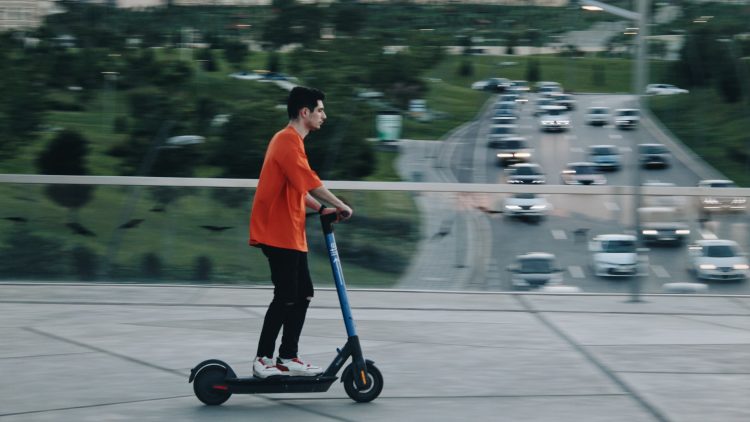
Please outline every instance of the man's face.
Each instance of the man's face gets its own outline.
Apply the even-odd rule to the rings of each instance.
[[[318,99],[315,109],[311,111],[305,107],[305,116],[304,120],[307,127],[310,131],[318,130],[326,119],[327,117],[324,110],[324,106],[322,101]]]

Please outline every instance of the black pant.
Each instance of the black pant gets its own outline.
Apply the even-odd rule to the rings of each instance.
[[[274,297],[267,310],[258,344],[257,356],[273,357],[277,337],[283,325],[283,331],[279,354],[281,358],[289,359],[297,357],[298,349],[298,342],[303,326],[309,304],[309,299],[314,295],[314,291],[308,268],[307,252],[261,245],[262,250],[269,262],[271,273],[271,278],[274,285]]]

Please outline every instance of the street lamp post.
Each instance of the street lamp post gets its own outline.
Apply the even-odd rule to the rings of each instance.
[[[635,102],[638,110],[644,110],[648,107],[644,99],[645,88],[648,78],[647,55],[648,13],[650,6],[650,0],[638,0],[637,12],[631,11],[594,0],[580,0],[581,7],[585,10],[594,11],[604,11],[634,21],[637,25],[636,41],[637,45],[636,58],[633,69],[633,93],[636,97]],[[639,210],[642,200],[640,167],[636,157],[637,149],[637,140],[633,149],[634,174],[633,179],[633,222],[637,245],[639,249],[639,256],[645,251],[639,248],[642,244],[642,238],[639,228],[640,222]],[[640,302],[641,278],[648,274],[648,268],[639,258],[638,273],[632,280],[630,284],[631,296],[630,302]]]

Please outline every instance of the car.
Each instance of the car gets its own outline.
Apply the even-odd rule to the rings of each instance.
[[[594,237],[589,243],[589,249],[592,254],[592,269],[595,275],[601,277],[628,277],[638,275],[638,257],[636,245],[636,238],[634,235],[620,234],[603,234]]]
[[[518,117],[510,115],[503,115],[499,116],[493,116],[491,119],[492,125],[514,125],[518,122]]]
[[[548,81],[541,81],[536,83],[536,92],[543,96],[548,95],[554,93],[562,93],[563,91],[562,86],[558,82]]]
[[[562,269],[558,264],[554,254],[542,252],[530,252],[525,254],[519,255],[515,258],[515,262],[506,268],[511,274],[511,284],[514,289],[521,290],[526,290],[534,288],[538,288],[547,285],[559,285],[563,283]]]
[[[681,244],[690,236],[690,231],[687,218],[684,213],[682,208],[666,206],[647,206],[638,208],[639,222],[639,230],[642,238],[645,243],[654,244]]]
[[[242,80],[259,80],[263,79],[263,75],[255,72],[239,71],[241,72],[236,72],[229,75],[230,78]]]
[[[738,212],[742,212],[746,210],[747,203],[747,199],[743,197],[733,196],[727,196],[712,195],[708,196],[703,196],[699,198],[699,205],[701,210],[708,212],[717,212],[721,211]],[[738,187],[731,180],[719,179],[706,179],[699,182],[697,187],[704,188],[733,188]]]
[[[507,174],[506,182],[510,184],[542,184],[546,183],[546,177],[540,165],[535,163],[520,163],[509,166],[506,170]]]
[[[539,119],[540,129],[543,131],[564,131],[568,130],[571,124],[571,121],[567,111],[566,107],[557,105],[551,105],[547,106],[542,106],[541,109],[542,113]]]
[[[536,100],[534,108],[534,113],[533,111],[534,116],[538,116],[544,113],[544,107],[546,106],[550,106],[555,105],[553,100],[551,98],[545,97],[541,97]]]
[[[514,124],[498,124],[491,126],[488,135],[489,140],[488,142],[488,146],[493,147],[492,145],[495,140],[501,139],[509,137],[517,136],[518,126]]]
[[[545,198],[534,193],[514,193],[504,199],[503,208],[504,216],[511,217],[525,218],[534,221],[540,221],[551,210],[552,206]]]
[[[750,265],[748,263],[747,254],[743,252],[735,241],[722,239],[702,239],[688,246],[688,255],[689,263],[688,270],[701,280],[744,280],[748,278]]]
[[[569,185],[601,185],[606,184],[606,177],[599,171],[599,167],[594,162],[572,162],[567,164],[565,169],[561,173],[561,179],[564,184]]]
[[[527,162],[531,158],[533,150],[529,145],[525,138],[514,136],[497,139],[492,141],[491,148],[495,149],[496,160],[498,165],[503,166],[512,163]]]
[[[647,143],[645,144],[638,144],[638,152],[640,165],[645,168],[657,167],[664,168],[669,167],[670,163],[670,154],[668,149],[663,144],[653,143]]]
[[[640,119],[640,112],[638,109],[626,108],[621,109],[615,109],[615,126],[619,129],[625,130],[626,129],[634,129],[638,126]]]
[[[494,107],[494,116],[509,116],[518,117],[518,113],[517,104],[515,101],[500,101],[495,103]]]
[[[646,95],[663,95],[686,94],[690,92],[686,89],[682,89],[670,84],[649,84],[646,88]]]
[[[600,126],[608,125],[611,121],[612,117],[611,116],[609,107],[599,106],[594,106],[588,108],[585,115],[585,122],[587,125]]]
[[[553,93],[548,96],[554,101],[554,105],[560,105],[566,107],[567,110],[574,110],[576,107],[576,102],[574,98],[571,94],[561,93]]]
[[[514,92],[518,94],[522,94],[528,92],[529,92],[530,88],[528,82],[524,80],[512,80],[511,83],[510,91]]]
[[[500,92],[504,92],[511,86],[511,82],[506,78],[489,78],[484,88],[485,91]]]
[[[614,145],[592,145],[588,147],[588,160],[596,165],[601,170],[618,170],[621,165],[621,154],[619,148]]]
[[[489,80],[482,80],[474,82],[471,85],[471,89],[478,90],[485,90],[489,84]]]

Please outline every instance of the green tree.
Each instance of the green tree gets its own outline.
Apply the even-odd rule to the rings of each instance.
[[[336,31],[348,35],[352,36],[361,32],[367,20],[367,17],[364,5],[358,4],[346,3],[339,6],[335,11],[332,20]]]
[[[541,71],[539,63],[536,59],[530,59],[527,61],[526,72],[526,80],[531,83],[541,80]]]
[[[241,42],[237,41],[226,41],[223,47],[224,55],[225,59],[236,69],[240,69],[242,65],[246,59],[249,55],[249,51],[247,45]]]
[[[64,175],[84,175],[88,174],[85,160],[88,153],[88,141],[78,132],[71,130],[64,130],[57,135],[37,158],[37,169],[41,174]],[[47,186],[45,192],[55,203],[71,210],[71,221],[77,221],[76,211],[91,200],[95,187],[91,185],[66,185],[54,184]]]
[[[27,144],[35,138],[38,129],[44,118],[46,92],[43,75],[36,71],[31,58],[23,57],[17,57],[12,53],[0,47],[0,93],[0,98],[0,159],[13,156],[19,145]]]

